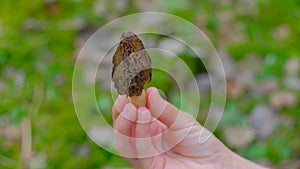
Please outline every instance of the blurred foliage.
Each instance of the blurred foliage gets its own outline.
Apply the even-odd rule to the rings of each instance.
[[[226,1],[202,1],[164,0],[151,5],[145,1],[127,0],[120,4],[119,0],[59,0],[34,0],[30,1],[20,0],[15,1],[3,0],[0,3],[0,128],[0,168],[23,168],[24,164],[21,156],[21,128],[23,119],[28,118],[32,119],[32,147],[35,160],[42,164],[34,164],[40,168],[101,168],[105,166],[121,167],[129,165],[121,157],[111,154],[100,148],[90,140],[80,126],[73,108],[71,89],[72,74],[79,37],[84,33],[92,34],[91,30],[99,28],[114,19],[127,14],[145,11],[145,9],[170,13],[186,19],[197,25],[213,40],[213,44],[217,47],[225,47],[236,62],[242,60],[249,54],[257,54],[263,62],[257,77],[258,82],[273,77],[281,81],[285,74],[282,65],[292,56],[300,58],[299,38],[300,34],[300,0],[259,0],[250,2],[254,7],[247,9],[248,0]],[[292,124],[280,127],[273,136],[264,141],[255,141],[242,150],[234,150],[252,160],[263,158],[268,159],[275,164],[279,164],[283,161],[290,158],[299,158],[300,146],[299,133],[300,127],[299,100],[297,106],[283,108],[282,112],[296,122]],[[237,124],[244,125],[248,114],[255,104],[261,102],[268,102],[267,97],[255,97],[249,93],[238,99],[229,99],[225,109],[226,115],[223,121],[224,125]],[[232,12],[234,23],[241,24],[242,41],[226,41],[220,31],[227,28],[222,27],[221,11]],[[173,82],[164,72],[154,71],[153,78],[169,80],[155,80],[153,85],[162,89],[174,104],[179,105],[181,96],[177,93],[171,93],[170,86]],[[190,58],[183,53],[182,58],[191,68],[195,75],[204,71],[201,61]],[[106,114],[105,118],[111,123],[110,110],[112,103],[109,96],[98,98],[98,103]],[[274,30],[279,27],[287,30],[288,34],[280,38],[274,35]],[[221,129],[217,129],[216,135],[221,138]],[[295,94],[299,99],[299,92]]]

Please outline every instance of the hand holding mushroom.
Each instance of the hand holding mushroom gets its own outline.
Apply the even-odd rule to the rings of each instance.
[[[116,88],[121,96],[118,97],[113,107],[113,115],[115,132],[114,145],[115,149],[128,161],[137,169],[147,169],[162,168],[166,169],[177,168],[209,168],[214,169],[218,168],[245,169],[264,169],[264,168],[241,157],[231,151],[220,142],[217,138],[212,135],[206,142],[202,143],[198,141],[201,134],[206,135],[212,134],[198,123],[194,117],[189,114],[178,109],[174,106],[161,98],[156,88],[150,87],[145,93],[144,84],[151,81],[151,61],[140,39],[133,32],[127,32],[122,34],[120,43],[113,57],[113,65],[112,78]],[[186,132],[186,136],[182,139],[182,132]],[[168,147],[176,142],[174,146]]]

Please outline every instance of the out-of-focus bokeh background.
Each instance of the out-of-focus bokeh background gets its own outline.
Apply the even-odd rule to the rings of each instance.
[[[1,0],[0,5],[0,139],[0,168],[28,168],[32,169],[51,168],[99,168],[110,169],[131,167],[123,159],[104,150],[91,141],[81,127],[77,119],[72,100],[72,74],[78,52],[86,40],[99,28],[109,22],[119,17],[136,12],[152,11],[165,12],[179,16],[195,24],[210,38],[223,59],[227,77],[227,99],[224,116],[221,123],[214,134],[229,147],[240,155],[264,165],[275,168],[300,169],[300,163],[300,54],[300,0],[225,0],[221,1],[213,0],[204,1],[192,0],[154,0],[150,1],[142,0],[47,0],[17,1]],[[201,61],[190,56],[184,50],[176,52],[190,67],[202,90],[210,89],[207,75]],[[164,91],[170,101],[176,104],[179,94],[174,90],[169,90],[174,82],[170,80],[159,80],[167,76],[163,73],[156,72],[157,79],[155,85]],[[107,90],[98,87],[97,91],[102,95],[97,99],[102,106],[105,117],[111,123],[110,111],[113,103]],[[204,99],[199,110],[205,112],[210,99]],[[160,45],[177,45],[159,38],[155,42]],[[94,131],[96,135],[105,138],[105,132]],[[198,119],[201,123],[205,120],[205,116],[200,115]]]

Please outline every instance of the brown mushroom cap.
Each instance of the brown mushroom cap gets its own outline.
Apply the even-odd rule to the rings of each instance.
[[[121,40],[113,57],[113,64],[114,64],[112,72],[112,79],[114,83],[115,88],[117,89],[119,94],[123,95],[132,96],[140,96],[144,88],[144,84],[151,81],[151,60],[148,54],[144,49],[142,42],[134,33],[130,32],[124,32],[122,35]]]

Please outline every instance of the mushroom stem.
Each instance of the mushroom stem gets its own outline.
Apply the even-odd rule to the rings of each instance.
[[[143,88],[141,95],[139,96],[134,96],[128,97],[130,102],[131,103],[137,107],[137,108],[140,107],[146,107],[146,93],[144,89]]]

